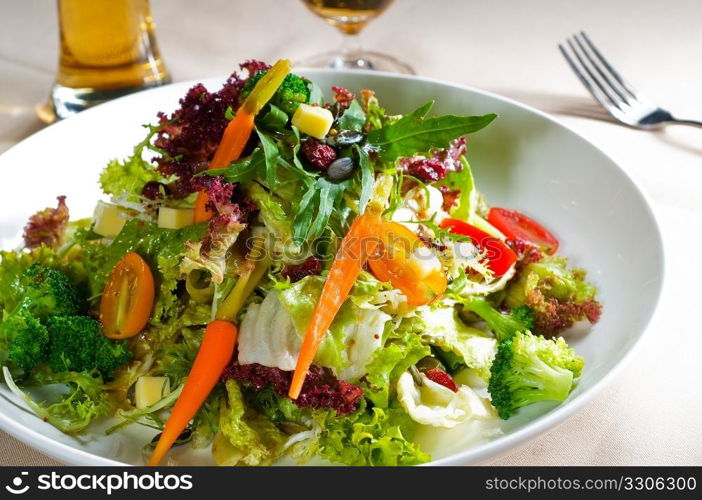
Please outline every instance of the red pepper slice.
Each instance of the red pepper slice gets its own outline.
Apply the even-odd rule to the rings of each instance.
[[[553,234],[537,222],[524,214],[514,210],[496,207],[492,207],[489,212],[488,217],[488,221],[505,235],[510,240],[522,241],[534,244],[549,255],[555,254],[559,246],[559,241]]]
[[[440,225],[441,229],[447,229],[452,233],[467,236],[471,239],[473,244],[481,250],[485,251],[487,259],[487,265],[492,271],[496,277],[502,276],[513,266],[517,259],[517,255],[504,242],[473,226],[459,219],[447,218],[442,221]]]

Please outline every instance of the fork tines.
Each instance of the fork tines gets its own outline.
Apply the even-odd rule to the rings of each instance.
[[[584,31],[566,40],[570,53],[563,44],[559,44],[559,49],[580,80],[592,95],[603,107],[611,112],[624,111],[633,104],[637,104],[639,100],[634,89],[627,83],[603,56]]]

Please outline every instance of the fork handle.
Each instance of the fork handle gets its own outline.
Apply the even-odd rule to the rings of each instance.
[[[673,118],[673,119],[668,122],[669,123],[673,124],[686,125],[702,128],[702,122],[698,121]]]

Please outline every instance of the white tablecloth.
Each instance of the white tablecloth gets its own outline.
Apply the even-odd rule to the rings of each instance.
[[[582,411],[546,435],[492,462],[499,465],[571,465],[702,464],[702,403],[700,349],[702,323],[700,319],[702,226],[702,130],[673,127],[654,133],[629,129],[608,121],[564,63],[555,45],[569,34],[583,28],[638,88],[683,117],[702,119],[702,4],[697,0],[654,1],[630,0],[532,0],[528,2],[453,0],[398,0],[386,14],[369,26],[364,36],[366,46],[385,50],[412,64],[419,74],[463,83],[506,95],[552,113],[604,150],[628,172],[650,196],[664,235],[667,256],[666,285],[660,307],[642,344],[615,382]],[[228,73],[242,59],[300,58],[338,44],[338,35],[297,2],[276,0],[206,0],[196,5],[187,0],[151,0],[161,49],[176,81]],[[42,127],[34,116],[33,107],[45,98],[55,70],[58,44],[54,2],[39,0],[0,0],[0,152]],[[52,465],[56,462],[0,432],[0,465]]]

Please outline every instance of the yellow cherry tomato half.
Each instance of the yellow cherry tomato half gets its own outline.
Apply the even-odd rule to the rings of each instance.
[[[125,339],[135,336],[143,330],[149,320],[154,303],[155,289],[153,274],[147,263],[137,253],[131,252],[123,256],[121,260],[116,264],[108,278],[100,303],[100,320],[103,326],[103,332],[108,338],[117,339]]]
[[[409,306],[416,306],[428,304],[440,297],[445,291],[447,284],[447,278],[437,258],[415,233],[405,226],[396,222],[383,222],[380,227],[380,239],[382,244],[378,253],[369,259],[368,264],[372,272],[379,280],[389,282],[407,296]]]

